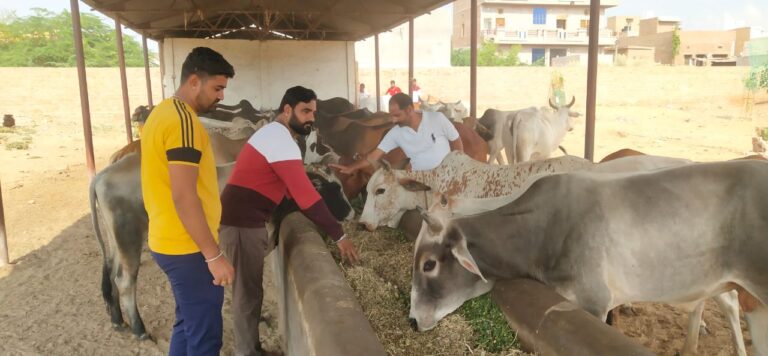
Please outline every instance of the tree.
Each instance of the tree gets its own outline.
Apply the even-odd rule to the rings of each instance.
[[[76,59],[74,50],[71,14],[65,10],[58,14],[45,9],[35,8],[32,15],[20,18],[13,13],[4,13],[0,20],[0,66],[35,67],[67,67],[76,65]],[[115,29],[95,15],[87,13],[81,13],[84,52],[87,67],[109,67],[118,65]],[[134,67],[143,66],[143,55],[141,45],[131,36],[123,36],[123,41],[126,65]],[[150,53],[150,59],[154,61],[154,53]]]
[[[680,45],[681,43],[679,31],[679,27],[676,26],[674,32],[673,30],[672,39],[672,51],[673,57],[676,57],[680,52]]]
[[[478,50],[477,59],[478,66],[515,66],[520,65],[518,54],[520,50],[520,46],[518,45],[512,46],[509,51],[500,54],[496,44],[490,41],[484,41]],[[451,62],[452,66],[470,66],[470,49],[457,49],[452,51],[451,58]]]

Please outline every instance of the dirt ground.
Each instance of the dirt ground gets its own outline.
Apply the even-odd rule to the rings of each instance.
[[[14,265],[0,269],[0,354],[16,355],[27,354],[165,354],[173,317],[173,302],[165,277],[147,253],[143,256],[138,289],[139,308],[149,331],[157,341],[138,342],[129,334],[112,331],[99,289],[101,257],[91,229],[87,198],[88,174],[86,169],[76,69],[0,68],[6,89],[0,97],[0,114],[13,114],[18,127],[12,132],[0,131],[0,172],[10,255]],[[754,126],[768,126],[768,95],[761,95],[750,116],[745,111],[742,84],[745,68],[634,67],[600,67],[599,75],[595,157],[600,158],[617,149],[628,147],[648,153],[709,161],[741,157],[750,151]],[[545,105],[551,68],[479,68],[479,114],[488,107],[507,109]],[[109,155],[126,143],[118,71],[114,68],[103,69],[87,68],[97,170],[103,168]],[[633,315],[624,315],[619,324],[624,332],[660,354],[673,355],[682,347],[686,317],[678,310],[664,305],[638,304]],[[465,69],[417,69],[416,75],[424,92],[446,100],[468,99],[469,70]],[[700,337],[700,354],[715,355],[734,353],[729,330],[714,304],[709,303],[704,315],[710,334]],[[584,114],[586,67],[562,68],[567,92],[577,97],[576,110]],[[143,69],[128,69],[131,107],[147,103]],[[572,154],[581,155],[584,149],[583,118],[562,145]],[[392,78],[404,83],[407,71],[383,71],[382,84]],[[226,324],[224,354],[232,353],[231,323]],[[274,348],[280,343],[276,333],[265,329],[267,348]],[[160,102],[159,72],[153,71],[154,102]],[[274,329],[274,300],[266,304],[269,329]],[[360,81],[373,88],[372,71],[361,70]],[[23,147],[26,142],[27,149],[6,150],[6,145]]]

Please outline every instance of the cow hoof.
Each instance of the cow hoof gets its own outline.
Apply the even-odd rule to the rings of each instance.
[[[710,332],[707,327],[706,325],[701,325],[699,329],[699,334],[703,336],[706,336],[710,334]]]
[[[137,336],[137,340],[142,341],[150,341],[155,342],[155,340],[152,336],[147,333],[143,333],[143,334]]]
[[[124,332],[129,330],[130,329],[127,324],[114,324],[113,322],[112,326],[113,330],[117,331],[118,332]]]

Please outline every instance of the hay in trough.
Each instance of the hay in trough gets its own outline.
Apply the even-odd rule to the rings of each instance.
[[[408,242],[393,229],[380,229],[374,232],[354,231],[356,223],[347,223],[345,229],[353,238],[361,257],[360,265],[352,267],[341,265],[346,277],[373,328],[386,351],[390,355],[525,355],[521,351],[511,348],[495,353],[490,352],[477,345],[488,336],[479,336],[472,327],[478,320],[468,321],[460,312],[456,312],[443,319],[434,329],[426,332],[416,332],[411,329],[408,319],[410,304],[411,276],[414,242]],[[495,344],[508,345],[510,340],[500,340]],[[338,262],[337,249],[331,248]],[[489,345],[488,339],[482,342]]]

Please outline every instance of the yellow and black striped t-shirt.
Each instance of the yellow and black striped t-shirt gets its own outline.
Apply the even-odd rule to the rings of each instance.
[[[144,204],[149,217],[149,248],[156,253],[172,255],[192,254],[200,250],[191,238],[179,218],[172,198],[169,174],[169,164],[180,164],[200,167],[197,183],[197,192],[201,201],[208,225],[214,237],[218,242],[218,230],[221,213],[221,205],[218,190],[215,162],[208,135],[196,114],[189,105],[175,98],[169,98],[157,105],[148,118],[142,131],[141,148],[141,179]]]

